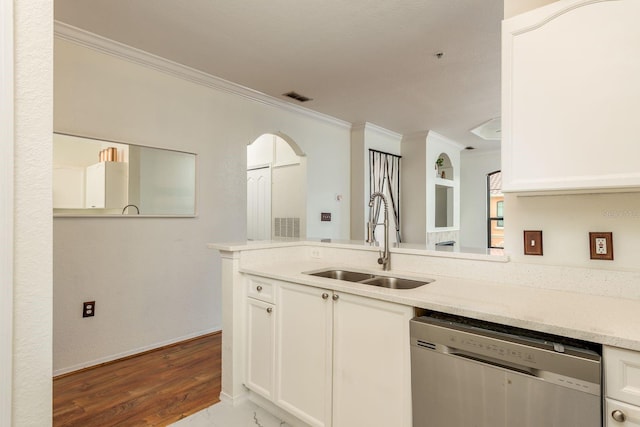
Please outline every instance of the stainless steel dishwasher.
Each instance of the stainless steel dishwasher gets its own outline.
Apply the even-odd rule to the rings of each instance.
[[[601,347],[597,345],[440,313],[413,318],[410,325],[411,347],[413,427],[598,427],[602,426],[601,371]]]

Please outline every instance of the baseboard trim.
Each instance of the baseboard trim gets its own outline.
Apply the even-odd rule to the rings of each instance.
[[[248,394],[247,390],[235,396],[230,395],[227,393],[221,391],[219,398],[221,402],[229,404],[234,407],[239,405],[247,401],[248,401]]]
[[[53,371],[53,378],[55,379],[80,372],[92,369],[145,354],[154,351],[178,345],[197,339],[223,332],[219,326],[215,328],[208,329],[161,342],[123,352],[64,368],[57,369]]]

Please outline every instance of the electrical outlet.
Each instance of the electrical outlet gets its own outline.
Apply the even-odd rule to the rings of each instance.
[[[613,260],[613,253],[612,232],[589,232],[590,248],[590,258],[593,259],[609,260]]]
[[[90,301],[86,302],[83,302],[83,312],[82,316],[85,317],[93,317],[95,314],[95,301]]]
[[[318,259],[321,258],[321,249],[317,247],[311,247],[310,250],[310,257]]]
[[[541,256],[543,255],[542,232],[541,230],[531,231],[533,230],[524,230],[524,255],[536,255]]]
[[[604,238],[595,238],[595,248],[596,254],[602,255],[606,255],[607,253],[607,246],[606,239]]]

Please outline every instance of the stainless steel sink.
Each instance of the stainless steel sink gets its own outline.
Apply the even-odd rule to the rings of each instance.
[[[329,269],[320,271],[304,272],[307,274],[315,276],[365,284],[368,285],[394,289],[413,289],[427,284],[433,281],[428,279],[411,279],[402,277],[386,276],[336,269]]]
[[[403,278],[382,276],[374,276],[376,277],[359,282],[361,283],[376,286],[394,289],[413,289],[430,283],[430,281],[415,280]]]
[[[314,276],[323,277],[340,280],[352,282],[359,282],[365,280],[374,278],[375,276],[371,274],[356,272],[340,270],[327,270],[313,273],[306,273]]]

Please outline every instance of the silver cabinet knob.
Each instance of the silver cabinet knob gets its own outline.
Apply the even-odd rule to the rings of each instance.
[[[262,287],[261,285],[258,285],[256,288],[257,291],[260,292],[261,292],[263,288]]]
[[[335,302],[336,301],[339,299],[339,295],[337,294],[333,294],[332,298]]]
[[[273,308],[271,307],[269,307],[266,309],[267,313],[271,314],[273,310]]]
[[[326,300],[327,298],[328,300],[329,294],[327,293],[323,293],[322,295],[322,299]]]
[[[626,419],[626,415],[620,410],[614,410],[611,414],[612,417],[615,421],[620,422],[624,422]]]

